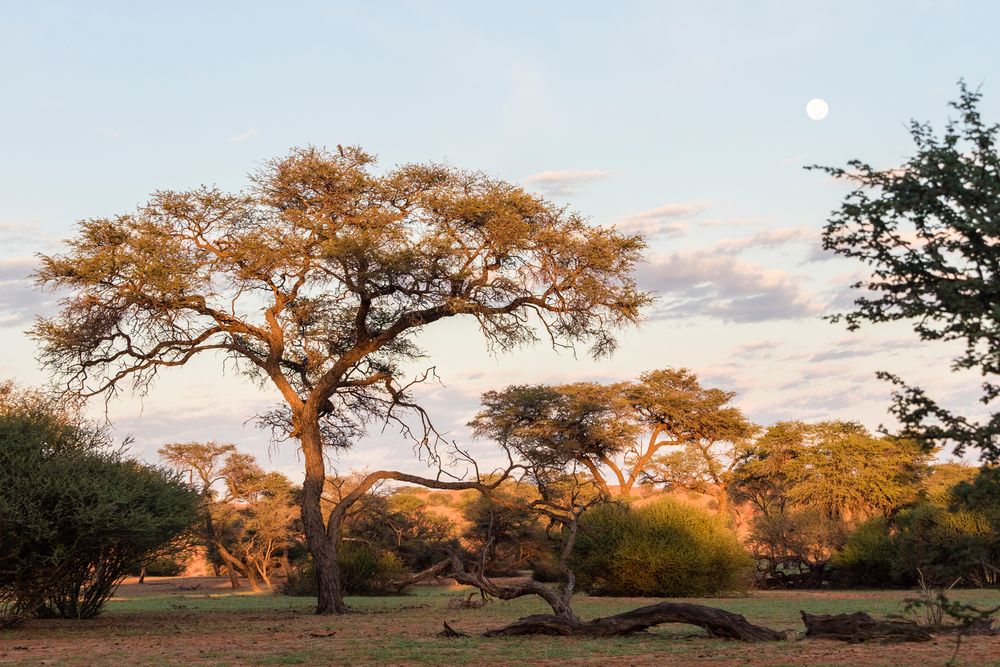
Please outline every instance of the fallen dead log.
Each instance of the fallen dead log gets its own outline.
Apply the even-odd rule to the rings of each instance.
[[[403,580],[392,581],[391,584],[397,593],[401,593],[404,589],[421,581],[428,579],[442,576],[450,568],[450,560],[444,560],[434,565]]]
[[[874,640],[890,642],[922,642],[931,640],[934,633],[931,629],[911,621],[891,620],[878,620],[863,612],[831,615],[808,614],[804,611],[799,611],[806,628],[805,636],[814,639],[828,639],[858,643]]]
[[[707,606],[684,603],[662,602],[612,616],[584,622],[550,614],[543,614],[528,616],[506,626],[483,633],[488,637],[541,634],[567,636],[610,637],[633,634],[664,623],[681,623],[703,627],[711,637],[740,640],[750,642],[783,640],[786,636],[782,632],[749,623],[742,615]]]

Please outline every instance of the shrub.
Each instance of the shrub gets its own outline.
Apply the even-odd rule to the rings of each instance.
[[[171,557],[166,556],[155,558],[145,565],[145,573],[147,576],[160,577],[171,577],[180,575],[185,570],[185,564]]]
[[[948,586],[958,581],[964,584],[978,586],[995,584],[1000,566],[1000,541],[983,512],[960,508],[951,509],[927,503],[921,503],[898,513],[892,521],[873,520],[861,525],[849,538],[846,545],[834,560],[839,582],[850,585],[883,586],[910,586],[917,582],[921,573],[930,586]]]
[[[29,612],[81,619],[97,615],[122,578],[175,541],[196,520],[199,497],[171,473],[124,458],[120,451],[109,450],[107,434],[50,401],[30,393],[17,393],[9,384],[0,388],[0,529],[0,613],[10,621]]]
[[[595,595],[629,596],[688,597],[746,590],[749,582],[750,560],[734,534],[719,517],[696,508],[665,499],[640,508],[632,508],[609,504],[598,507],[583,515],[571,563],[581,588]]]
[[[891,586],[896,583],[898,564],[897,548],[889,533],[889,522],[883,518],[875,518],[861,524],[849,536],[844,546],[831,560],[834,581],[840,585],[852,587],[873,587],[877,588]]]
[[[340,545],[338,557],[344,593],[350,595],[382,595],[395,592],[392,582],[406,575],[406,570],[400,560],[394,553],[359,542],[344,542]],[[279,590],[283,595],[306,597],[315,597],[318,593],[315,568],[313,561],[309,560],[293,568]]]
[[[340,566],[344,593],[350,595],[362,595],[385,594],[392,591],[391,583],[393,579],[397,579],[404,575],[406,571],[401,561],[394,553],[357,542],[345,542],[341,544],[338,562]]]

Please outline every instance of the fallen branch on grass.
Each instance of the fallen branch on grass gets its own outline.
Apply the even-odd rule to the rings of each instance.
[[[699,626],[706,630],[711,637],[754,642],[783,640],[786,636],[782,632],[749,623],[742,615],[707,606],[687,603],[662,602],[619,614],[586,622],[570,620],[564,617],[547,614],[528,616],[506,626],[483,633],[486,637],[538,634],[570,636],[611,637],[633,634],[664,623],[681,623]]]
[[[467,633],[456,630],[445,621],[443,621],[443,625],[444,629],[438,633],[438,637],[451,638],[467,638],[471,636]]]
[[[450,567],[450,560],[446,559],[436,564],[405,579],[393,581],[390,583],[397,593],[401,593],[407,587],[428,579],[442,577]]]
[[[851,614],[815,615],[800,611],[801,616],[806,628],[805,637],[817,639],[828,639],[858,643],[873,640],[893,642],[922,642],[931,640],[934,634],[931,628],[910,621],[888,620],[878,620],[863,612],[856,612]]]

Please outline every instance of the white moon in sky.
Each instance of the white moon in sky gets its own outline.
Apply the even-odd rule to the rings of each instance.
[[[822,120],[827,117],[829,110],[827,102],[820,98],[814,98],[807,103],[806,108],[806,112],[809,118],[816,121]]]

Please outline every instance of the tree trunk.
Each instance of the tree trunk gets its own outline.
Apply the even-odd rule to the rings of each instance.
[[[347,613],[348,609],[344,601],[339,566],[336,559],[336,547],[328,544],[320,551],[312,550],[317,580],[318,596],[316,614],[342,614]]]
[[[303,489],[301,513],[306,540],[313,558],[317,581],[318,594],[316,614],[342,614],[348,611],[343,596],[339,567],[337,561],[337,544],[339,536],[336,529],[328,535],[321,508],[321,499],[325,483],[325,466],[323,461],[322,440],[317,422],[302,423],[301,442],[305,460],[305,475]]]
[[[241,585],[239,581],[239,566],[236,560],[228,551],[220,541],[214,541],[214,546],[216,551],[222,559],[233,590],[240,589]]]

